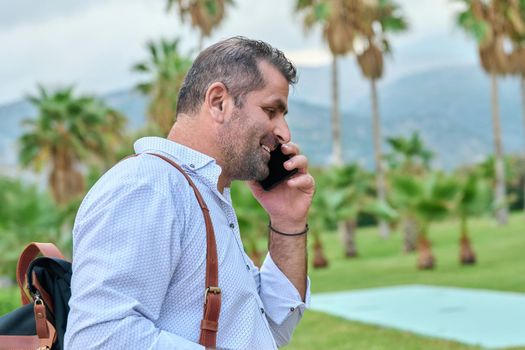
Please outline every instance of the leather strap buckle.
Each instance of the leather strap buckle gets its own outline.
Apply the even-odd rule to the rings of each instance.
[[[221,294],[221,289],[218,287],[207,287],[204,293],[204,303],[206,306],[208,294],[210,293],[217,294]]]

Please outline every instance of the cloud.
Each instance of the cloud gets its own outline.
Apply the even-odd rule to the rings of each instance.
[[[177,13],[166,14],[164,0],[101,0],[81,1],[59,0],[47,1],[20,0],[0,3],[0,45],[2,52],[2,64],[0,68],[0,103],[19,98],[33,90],[38,82],[47,85],[62,85],[75,84],[79,90],[100,93],[131,86],[141,78],[129,70],[133,64],[148,57],[144,45],[148,39],[180,36],[182,51],[189,52],[197,46],[198,36],[188,25],[180,23]],[[228,12],[224,23],[204,44],[209,44],[223,38],[238,35],[264,40],[288,53],[298,65],[309,66],[324,65],[330,61],[319,27],[305,36],[300,17],[293,11],[293,1],[269,0],[261,1],[237,0],[235,7]],[[443,38],[454,34],[453,19],[454,9],[449,0],[399,0],[411,25],[411,31],[392,38],[395,56],[410,60],[412,56],[402,52],[411,52],[424,41],[437,33]],[[419,50],[418,57],[428,56],[435,60],[446,60],[447,50],[443,48],[441,57],[437,49],[429,53]],[[446,40],[439,41],[447,45]]]
[[[68,15],[85,10],[102,2],[102,0],[79,1],[63,0],[44,1],[24,0],[17,0],[15,1],[8,1],[0,2],[0,29],[9,29],[21,25],[32,23],[42,23],[54,18]]]
[[[317,49],[313,49],[295,50],[285,52],[286,56],[296,65],[305,67],[309,67],[324,66],[330,64],[332,59],[331,53],[326,49]]]
[[[125,4],[120,1],[112,1],[65,16],[58,16],[45,22],[25,23],[0,32],[0,41],[3,51],[9,53],[3,61],[0,71],[3,83],[0,87],[0,102],[16,98],[34,89],[37,82],[46,85],[63,85],[76,84],[83,90],[100,92],[132,85],[138,77],[130,72],[130,67],[137,61],[148,57],[144,48],[145,42],[149,39],[161,37],[172,37],[178,34],[183,37],[188,51],[192,41],[196,42],[196,36],[186,27],[181,26],[176,16],[166,16],[162,2],[133,1]]]

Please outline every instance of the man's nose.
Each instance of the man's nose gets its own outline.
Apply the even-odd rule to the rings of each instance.
[[[282,117],[278,118],[276,118],[276,124],[274,130],[274,134],[277,138],[279,142],[279,143],[284,144],[289,143],[291,140],[291,134],[287,123],[283,115]]]

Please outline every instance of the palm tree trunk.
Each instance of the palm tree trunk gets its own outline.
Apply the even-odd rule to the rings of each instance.
[[[380,203],[385,203],[386,199],[386,188],[383,164],[382,163],[382,154],[381,143],[382,139],[381,132],[381,124],[379,110],[377,91],[376,80],[372,78],[370,79],[371,85],[371,98],[372,106],[373,128],[373,134],[375,150],[376,180],[376,184],[377,198]],[[379,231],[381,236],[385,238],[389,236],[390,232],[389,226],[385,220],[379,220]]]
[[[492,72],[491,75],[492,103],[492,113],[493,133],[495,152],[494,156],[495,162],[495,200],[498,206],[496,210],[496,216],[497,220],[500,225],[506,225],[508,218],[508,210],[505,199],[506,191],[503,147],[502,144],[500,123],[498,90],[496,73]]]
[[[314,268],[323,268],[328,266],[328,262],[326,258],[325,257],[321,241],[318,235],[319,234],[315,235],[314,236],[314,243],[313,248],[314,252],[313,265]]]
[[[354,218],[353,220],[346,220],[339,223],[339,229],[345,252],[345,255],[347,258],[356,257],[358,256],[356,245],[356,238],[357,222]]]
[[[414,252],[417,247],[417,238],[419,234],[419,229],[417,221],[410,217],[403,220],[404,242],[404,252],[407,253]]]
[[[68,174],[72,174],[71,162],[68,162],[66,152],[63,148],[57,147],[52,150],[52,158],[53,166],[49,180],[55,202],[59,205],[62,205],[68,202],[71,197]]]
[[[338,73],[337,60],[337,56],[334,54],[332,54],[332,114],[332,156],[332,160],[335,165],[343,165],[342,148],[342,143],[340,129],[340,125],[339,94]]]
[[[83,176],[75,167],[75,163],[73,158],[66,148],[60,147],[52,149],[52,170],[49,178],[49,182],[52,192],[53,197],[56,203],[61,206],[66,204],[83,193],[84,191],[84,180]]]
[[[418,248],[419,254],[417,267],[420,269],[433,269],[435,264],[435,259],[432,253],[431,246],[431,242],[427,238],[427,229],[424,227],[418,237]]]
[[[522,104],[522,108],[524,127],[524,132],[525,130],[525,74],[522,74],[520,79],[521,83],[521,92]],[[523,210],[525,214],[525,182],[524,180],[523,197]],[[524,160],[525,158],[525,152],[524,154]]]
[[[463,265],[473,265],[476,261],[476,257],[471,245],[468,233],[467,219],[466,215],[462,215],[460,221],[461,219],[461,227],[460,250],[460,263]]]
[[[421,236],[418,243],[419,256],[418,257],[418,269],[425,270],[429,269],[433,269],[435,264],[435,260],[431,248],[431,244],[429,240],[425,237]]]

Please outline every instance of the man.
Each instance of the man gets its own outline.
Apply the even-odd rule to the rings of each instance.
[[[296,69],[281,52],[262,42],[236,36],[213,45],[198,56],[186,77],[179,95],[176,121],[167,139],[147,137],[134,143],[137,155],[121,162],[106,173],[88,193],[79,210],[73,232],[73,265],[72,294],[65,342],[67,349],[204,349],[198,344],[203,310],[203,297],[206,256],[206,237],[204,220],[193,192],[181,173],[166,162],[148,153],[157,153],[172,159],[184,169],[196,184],[209,209],[217,242],[219,281],[222,299],[217,339],[218,349],[273,349],[287,344],[308,303],[309,295],[306,254],[307,213],[314,193],[314,180],[307,170],[307,160],[293,143],[285,118],[289,88],[296,80]],[[248,180],[254,196],[268,213],[271,225],[269,236],[269,253],[259,271],[244,252],[229,190],[231,180]],[[293,157],[284,164],[287,169],[298,169],[297,174],[266,193],[256,181],[267,177],[270,152],[280,144],[284,153]]]

